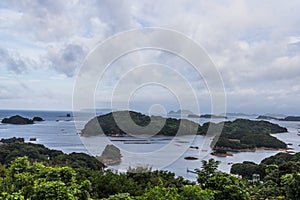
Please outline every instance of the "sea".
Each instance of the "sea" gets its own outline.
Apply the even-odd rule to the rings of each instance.
[[[155,169],[171,171],[177,176],[181,176],[194,182],[198,176],[193,172],[196,168],[201,169],[201,160],[213,158],[220,161],[219,170],[229,173],[233,163],[240,163],[244,161],[251,161],[256,163],[260,163],[265,158],[276,154],[280,151],[268,150],[258,150],[254,152],[242,152],[236,153],[232,152],[234,156],[220,157],[212,156],[209,144],[212,139],[212,136],[180,136],[171,138],[163,136],[137,138],[127,137],[109,137],[103,136],[81,137],[79,133],[88,119],[87,115],[80,118],[78,113],[70,111],[40,111],[18,110],[0,110],[0,122],[3,118],[15,115],[20,115],[24,117],[31,118],[37,116],[41,117],[46,121],[38,122],[28,125],[18,125],[4,124],[0,123],[0,138],[22,137],[27,142],[42,144],[51,149],[61,150],[65,153],[80,152],[86,153],[92,155],[101,155],[106,145],[111,144],[115,145],[121,150],[122,158],[122,162],[117,165],[109,166],[110,169],[117,172],[125,172],[130,167],[136,167],[140,166]],[[278,124],[287,128],[289,132],[285,133],[272,134],[273,136],[287,143],[292,152],[300,152],[300,138],[298,131],[300,128],[300,122],[293,122],[273,120],[268,121]],[[237,114],[228,116],[226,121],[232,121],[238,118],[244,118],[254,120],[258,116],[252,115],[247,115]],[[206,123],[209,119],[189,119],[201,124]],[[96,115],[108,113],[110,111],[106,109],[102,111],[99,111]],[[213,122],[217,122],[224,121],[224,119],[212,119]],[[187,160],[186,157],[192,157],[197,160]],[[180,116],[168,116],[177,118]],[[29,141],[33,139],[37,141]]]

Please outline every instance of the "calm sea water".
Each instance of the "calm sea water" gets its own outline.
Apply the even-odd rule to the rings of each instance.
[[[77,123],[81,128],[85,124],[84,117],[81,119],[72,117],[73,113],[65,111],[25,111],[3,110],[0,113],[0,120],[6,117],[18,114],[25,117],[32,118],[36,116],[42,117],[45,121],[30,125],[18,125],[0,124],[0,138],[23,137],[27,142],[31,138],[37,138],[36,143],[42,144],[49,148],[61,150],[66,153],[77,152],[82,152],[94,155],[100,155],[107,144],[113,144],[120,148],[123,157],[121,164],[110,167],[122,172],[130,167],[139,166],[149,166],[156,169],[160,169],[172,171],[178,176],[182,176],[191,180],[195,180],[197,175],[187,172],[187,168],[191,170],[201,167],[201,159],[213,158],[221,161],[219,169],[228,173],[232,163],[242,162],[246,160],[258,163],[263,159],[277,153],[277,151],[263,151],[235,153],[233,157],[214,157],[209,154],[211,150],[205,151],[201,149],[190,148],[190,146],[198,146],[202,147],[207,145],[211,139],[204,136],[191,136],[172,138],[166,137],[144,138],[146,144],[135,144],[131,142],[120,141],[119,138],[113,138],[97,136],[98,137],[80,137],[77,133],[81,131],[76,129],[74,119],[78,120]],[[300,151],[300,138],[296,129],[300,128],[300,122],[290,122],[276,121],[272,120],[271,122],[279,124],[288,128],[288,133],[273,134],[274,136],[285,142],[290,144],[289,147],[294,149],[295,153]],[[237,118],[248,118],[253,119],[256,117],[234,116],[226,120],[233,120]],[[196,157],[199,160],[184,160],[188,156]],[[208,120],[202,118],[200,122],[196,119],[192,119],[202,124]],[[132,140],[132,138],[123,137],[122,140]],[[67,117],[67,114],[71,114],[71,117]],[[223,119],[216,119],[217,122]]]

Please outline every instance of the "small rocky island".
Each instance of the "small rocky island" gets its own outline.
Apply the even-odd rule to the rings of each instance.
[[[26,118],[19,115],[16,115],[8,118],[4,118],[1,122],[2,123],[10,124],[23,125],[30,124],[34,124],[35,121],[45,121],[40,117],[35,117],[32,119]]]
[[[34,116],[32,120],[34,121],[38,121],[39,122],[44,121],[44,119],[40,117],[35,116],[35,118]]]
[[[8,118],[4,118],[1,122],[1,123],[14,124],[18,124],[22,125],[29,124],[33,124],[34,122],[33,120],[23,117],[19,115],[16,115]]]
[[[119,164],[121,161],[122,156],[119,149],[113,145],[107,145],[102,153],[102,155],[101,156],[97,156],[96,158],[105,165],[112,165]]]

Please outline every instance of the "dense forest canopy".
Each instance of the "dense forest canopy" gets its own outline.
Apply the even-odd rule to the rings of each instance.
[[[287,166],[267,165],[265,175],[261,180],[250,180],[239,178],[230,174],[220,172],[218,169],[219,162],[212,159],[202,161],[202,167],[195,170],[197,174],[197,182],[191,182],[180,177],[176,177],[173,173],[165,171],[153,171],[147,168],[141,168],[136,170],[132,168],[125,173],[114,173],[110,170],[102,171],[86,168],[76,168],[68,166],[58,166],[45,164],[41,162],[32,162],[26,157],[18,157],[6,165],[0,164],[0,199],[11,200],[21,200],[30,199],[37,200],[41,199],[58,200],[90,200],[94,199],[111,200],[155,200],[159,199],[174,200],[221,200],[225,199],[232,200],[269,199],[276,199],[297,200],[300,196],[299,188],[300,182],[300,162],[288,163],[289,167],[296,166],[285,170]],[[250,169],[254,163],[243,163],[249,165],[245,170]],[[257,173],[254,171],[248,171],[252,173]]]

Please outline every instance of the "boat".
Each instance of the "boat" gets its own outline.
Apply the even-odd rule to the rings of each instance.
[[[38,139],[34,138],[29,138],[29,141],[36,141]]]
[[[187,168],[187,173],[191,173],[198,174],[196,171],[190,170]]]

